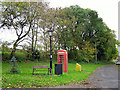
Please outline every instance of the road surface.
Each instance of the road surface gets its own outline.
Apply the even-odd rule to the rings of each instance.
[[[120,79],[120,66],[116,65],[107,65],[103,66],[95,70],[95,72],[91,75],[90,75],[89,79],[83,82],[77,83],[72,83],[68,85],[64,85],[55,87],[51,87],[54,88],[115,88],[113,89],[117,88],[117,90],[120,90],[120,81],[118,84],[118,82]],[[119,74],[119,78],[118,76]]]

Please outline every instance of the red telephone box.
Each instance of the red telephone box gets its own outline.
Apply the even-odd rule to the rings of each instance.
[[[63,64],[63,72],[68,72],[68,55],[66,50],[59,50],[57,53],[57,64]]]

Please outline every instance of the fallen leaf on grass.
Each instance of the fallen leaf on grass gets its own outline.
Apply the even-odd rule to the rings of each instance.
[[[90,82],[82,82],[82,84],[90,84]]]
[[[42,87],[42,85],[38,85],[34,84],[31,86],[36,87]]]
[[[82,70],[82,72],[84,72],[88,74],[91,72],[87,72]]]
[[[3,81],[6,82],[6,80]]]
[[[24,85],[26,83],[21,83],[21,85]]]

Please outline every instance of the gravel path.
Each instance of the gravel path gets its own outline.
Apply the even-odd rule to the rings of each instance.
[[[53,88],[118,88],[118,66],[116,65],[107,65],[103,66],[95,70],[95,72],[91,75],[90,75],[89,79],[83,82],[77,83],[72,83],[68,85],[64,85],[55,87],[50,87]],[[119,68],[120,70],[120,65]]]

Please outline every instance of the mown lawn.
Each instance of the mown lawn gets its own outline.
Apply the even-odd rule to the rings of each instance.
[[[21,71],[21,73],[19,74],[7,74],[7,73],[9,70],[11,66],[11,63],[2,63],[2,88],[33,88],[46,87],[62,85],[64,84],[64,85],[68,84],[72,82],[76,82],[85,81],[83,80],[88,79],[89,75],[91,75],[94,71],[94,70],[103,65],[106,65],[104,64],[84,64],[78,63],[82,66],[82,70],[84,71],[79,72],[81,71],[75,71],[76,64],[74,63],[69,63],[68,66],[68,73],[63,73],[63,75],[55,75],[54,72],[55,67],[54,66],[55,63],[53,61],[53,74],[51,75],[32,75],[33,65],[49,65],[49,63],[41,62],[29,62],[25,63],[19,63],[18,62],[19,68]],[[47,74],[47,71],[46,72]]]

